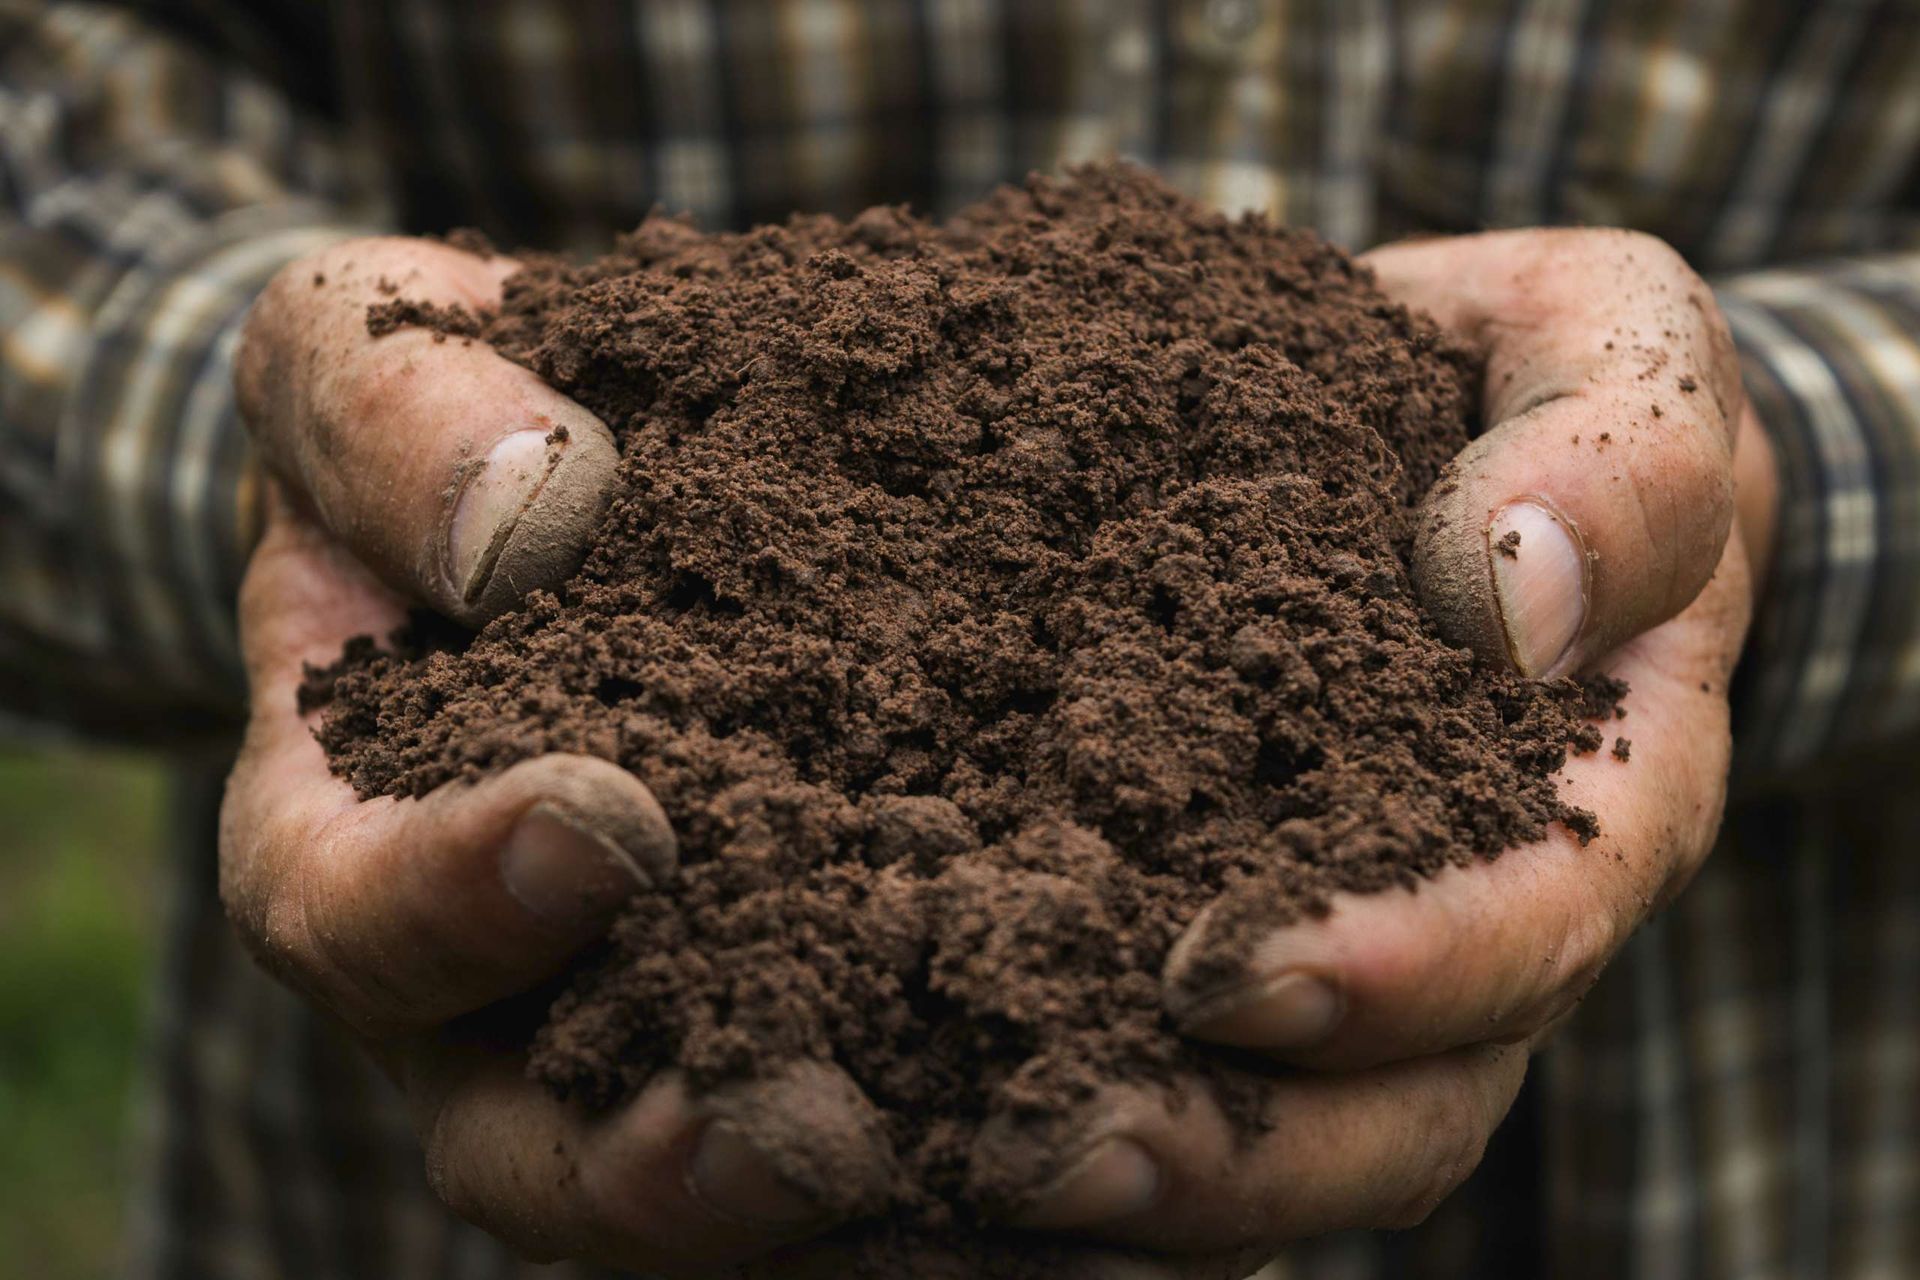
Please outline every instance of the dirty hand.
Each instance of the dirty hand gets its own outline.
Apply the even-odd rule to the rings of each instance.
[[[1272,1080],[1269,1133],[1243,1145],[1203,1087],[1115,1089],[1076,1126],[1077,1148],[1039,1159],[1027,1224],[1155,1251],[1112,1275],[1181,1277],[1241,1274],[1287,1241],[1339,1228],[1406,1226],[1421,1219],[1472,1170],[1521,1083],[1529,1047],[1574,1005],[1645,916],[1684,884],[1706,855],[1720,818],[1729,753],[1727,685],[1750,615],[1750,563],[1763,567],[1772,530],[1774,481],[1770,451],[1744,405],[1733,347],[1707,287],[1660,241],[1624,232],[1528,231],[1394,245],[1368,256],[1385,289],[1486,353],[1485,430],[1427,499],[1415,575],[1433,616],[1454,640],[1533,676],[1600,668],[1630,682],[1629,717],[1603,727],[1632,741],[1628,762],[1606,750],[1567,762],[1561,794],[1598,815],[1602,834],[1584,847],[1565,830],[1488,865],[1444,872],[1416,892],[1341,897],[1328,917],[1278,928],[1248,948],[1241,972],[1222,975],[1190,965],[1212,921],[1204,912],[1172,954],[1165,975],[1168,1009],[1187,1034],[1311,1069]]]
[[[239,601],[252,708],[244,747],[229,782],[221,820],[221,892],[234,921],[259,958],[357,1034],[408,1096],[434,1187],[453,1209],[535,1258],[578,1257],[645,1272],[697,1275],[745,1260],[858,1212],[889,1158],[866,1101],[832,1067],[697,1098],[669,1075],[608,1116],[589,1119],[525,1078],[511,999],[552,977],[598,936],[631,891],[673,874],[677,844],[656,799],[629,773],[601,760],[555,754],[527,761],[475,785],[444,787],[421,800],[360,799],[329,767],[295,701],[304,662],[329,663],[352,635],[385,635],[403,621],[408,599],[474,624],[572,572],[604,509],[618,456],[608,429],[595,416],[485,346],[409,329],[371,338],[366,309],[396,288],[407,299],[477,308],[494,305],[514,264],[423,241],[380,239],[343,243],[290,266],[266,289],[249,320],[235,374],[241,409],[278,486]],[[778,1115],[789,1143],[767,1153],[753,1145],[757,1117]],[[796,1189],[825,1166],[841,1175],[814,1197]]]

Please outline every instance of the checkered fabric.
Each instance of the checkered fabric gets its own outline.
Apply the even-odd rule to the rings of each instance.
[[[1666,237],[1716,282],[1784,472],[1780,553],[1739,686],[1739,803],[1720,851],[1685,896],[1635,940],[1549,1053],[1481,1173],[1421,1231],[1314,1242],[1275,1268],[1306,1280],[1392,1275],[1899,1280],[1920,1275],[1920,804],[1911,782],[1920,712],[1920,0],[170,0],[107,4],[0,0],[0,705],[22,730],[218,737],[239,704],[231,602],[253,529],[254,487],[228,384],[235,334],[254,291],[281,263],[355,230],[480,226],[505,243],[591,248],[659,202],[723,225],[889,200],[942,212],[1030,169],[1119,152],[1149,162],[1197,196],[1314,225],[1354,248],[1410,232],[1580,221],[1635,226]],[[433,1206],[392,1099],[349,1049],[239,957],[214,903],[209,782],[183,783],[179,876],[132,1271],[156,1279],[514,1276],[521,1267]]]

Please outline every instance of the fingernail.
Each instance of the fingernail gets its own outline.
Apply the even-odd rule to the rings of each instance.
[[[1586,558],[1576,532],[1544,505],[1523,499],[1509,504],[1497,513],[1487,531],[1493,579],[1510,655],[1517,669],[1528,678],[1548,674],[1564,658],[1582,628],[1586,610]]]
[[[1161,1176],[1158,1164],[1141,1144],[1125,1136],[1100,1140],[1087,1154],[1030,1200],[1027,1206],[1012,1218],[1015,1225],[1025,1229],[1052,1230],[1079,1228],[1133,1216],[1150,1208],[1160,1192]]]
[[[651,882],[632,859],[614,843],[579,825],[550,805],[538,804],[528,811],[516,824],[500,852],[500,873],[507,889],[528,911],[548,923],[574,929],[604,919],[612,908]]]
[[[1283,971],[1254,988],[1228,994],[1203,1003],[1181,1019],[1182,1032],[1197,1038],[1241,1047],[1272,1050],[1303,1049],[1330,1037],[1344,1013],[1344,997],[1334,983],[1314,974],[1297,969]]]
[[[548,433],[535,428],[509,434],[500,440],[467,472],[455,504],[448,532],[448,576],[463,601],[475,601],[485,589],[504,546],[521,516],[552,470]]]
[[[706,1126],[687,1165],[686,1184],[690,1193],[716,1215],[743,1225],[781,1229],[799,1227],[822,1220],[827,1214],[820,1204],[781,1178],[766,1155],[746,1138],[736,1125],[726,1120],[714,1120]]]

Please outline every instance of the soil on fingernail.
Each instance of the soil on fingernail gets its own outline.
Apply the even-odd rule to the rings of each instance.
[[[474,637],[432,630],[359,643],[308,684],[328,710],[319,733],[332,764],[363,796],[418,796],[550,751],[583,752],[620,763],[648,784],[679,835],[677,883],[640,894],[591,954],[532,1045],[531,1072],[553,1090],[598,1108],[628,1098],[658,1071],[682,1068],[701,1087],[772,1074],[796,1058],[843,1068],[882,1112],[901,1170],[847,1275],[938,1274],[901,1268],[916,1249],[975,1254],[969,1274],[1045,1274],[1038,1255],[980,1271],[981,1206],[1009,1190],[969,1184],[968,1156],[994,1116],[1045,1137],[1109,1082],[1159,1082],[1198,1072],[1248,1131],[1264,1125],[1260,1083],[1178,1035],[1164,1009],[1161,970],[1186,924],[1217,902],[1186,983],[1196,992],[1236,972],[1254,938],[1338,892],[1409,888],[1546,835],[1555,822],[1589,836],[1597,828],[1558,798],[1553,774],[1603,739],[1588,718],[1611,713],[1618,683],[1531,682],[1478,663],[1440,637],[1415,598],[1407,562],[1420,498],[1468,440],[1482,377],[1474,355],[1390,301],[1347,255],[1308,232],[1210,213],[1142,171],[1103,166],[1002,190],[941,226],[893,209],[706,234],[655,217],[584,265],[531,254],[478,334],[605,420],[623,451],[617,490],[594,549],[558,594],[539,593]]]

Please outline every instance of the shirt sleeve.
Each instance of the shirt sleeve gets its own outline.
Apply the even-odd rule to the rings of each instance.
[[[59,726],[122,735],[181,732],[232,716],[241,691],[233,612],[236,583],[254,534],[257,481],[231,393],[231,362],[244,313],[262,284],[290,259],[383,222],[371,189],[324,122],[303,113],[270,82],[121,10],[97,5],[0,0],[0,729]]]
[[[1719,282],[1718,294],[1742,357],[1749,398],[1778,451],[1782,488],[1775,563],[1735,691],[1736,772],[1777,778],[1887,744],[1920,728],[1920,251],[1750,273]]]

